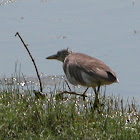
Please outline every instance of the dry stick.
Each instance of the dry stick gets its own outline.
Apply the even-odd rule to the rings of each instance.
[[[66,93],[75,95],[84,96],[82,97],[87,97],[87,95],[81,94],[75,92],[69,91],[64,91],[58,94],[60,95]]]
[[[35,68],[39,81],[40,85],[40,92],[42,92],[42,85],[41,81],[37,67],[35,62],[28,48],[27,47],[27,46],[24,42],[19,33],[18,32],[14,35],[17,36],[18,35],[20,39],[27,51],[29,55],[30,56]],[[40,123],[42,123],[41,120],[39,113],[37,109],[36,105],[35,103],[35,107],[38,119],[39,119]]]
[[[71,89],[66,79],[65,81],[66,83],[70,91],[71,91]]]
[[[39,81],[40,87],[40,92],[44,91],[43,90],[41,81],[39,73],[35,62],[27,46],[24,42],[22,38],[18,32],[14,35],[17,36],[17,34],[23,44],[29,55],[34,65],[37,75]]]

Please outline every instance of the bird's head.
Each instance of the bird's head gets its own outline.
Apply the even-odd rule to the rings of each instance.
[[[58,61],[64,62],[65,59],[68,55],[72,54],[72,51],[68,49],[64,49],[62,50],[57,52],[57,54],[52,55],[46,58],[47,59],[53,59],[60,60]]]

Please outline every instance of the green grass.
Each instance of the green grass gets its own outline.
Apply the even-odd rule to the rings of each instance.
[[[22,96],[19,92],[13,93],[2,92],[0,95],[0,139],[32,139],[39,140],[37,139],[58,140],[92,140],[98,140],[102,139],[109,140],[126,140],[132,139],[136,140],[140,139],[140,121],[139,106],[135,104],[134,99],[130,105],[128,102],[124,105],[124,101],[118,97],[110,96],[112,97],[106,97],[104,96],[100,98],[100,102],[105,104],[99,107],[99,109],[93,110],[92,106],[93,106],[94,101],[89,99],[83,101],[82,97],[70,96],[59,97],[52,94],[50,97],[46,97],[44,100],[40,99],[36,99],[28,94]]]

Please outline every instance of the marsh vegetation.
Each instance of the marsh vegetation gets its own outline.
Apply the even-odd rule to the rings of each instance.
[[[14,83],[14,89],[9,86],[5,85],[1,85],[0,102],[0,139],[46,139],[50,140],[55,139],[81,139],[85,140],[92,139],[116,139],[120,140],[131,139],[140,139],[140,118],[139,105],[137,104],[135,99],[129,102],[119,97],[112,96],[107,96],[107,93],[103,92],[100,96],[100,101],[102,105],[97,109],[93,109],[94,98],[87,97],[85,100],[80,96],[65,94],[58,96],[58,92],[59,94],[61,90],[55,87],[52,91],[48,92],[44,98],[37,98],[31,94],[31,89],[27,90],[24,90],[24,93],[21,93],[20,86],[17,86],[17,83]]]

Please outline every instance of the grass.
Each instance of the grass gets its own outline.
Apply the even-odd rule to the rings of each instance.
[[[120,97],[110,96],[105,96],[105,94],[100,97],[100,102],[104,105],[95,110],[93,108],[94,99],[89,99],[87,98],[84,102],[82,97],[70,95],[66,95],[60,96],[55,95],[51,92],[45,99],[37,99],[29,94],[21,94],[19,88],[13,90],[12,91],[10,87],[7,91],[5,86],[4,90],[1,90],[0,97],[0,139],[4,140],[5,139],[16,139],[21,140],[19,139],[48,140],[102,140],[136,140],[140,139],[140,118],[139,105],[136,104],[134,99],[130,102],[124,102]]]

